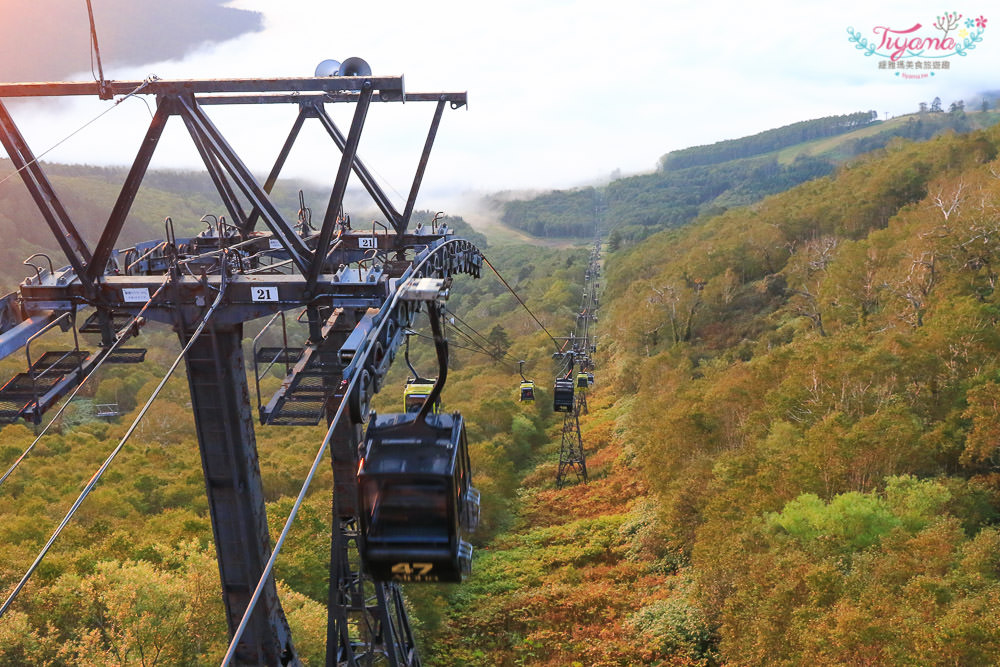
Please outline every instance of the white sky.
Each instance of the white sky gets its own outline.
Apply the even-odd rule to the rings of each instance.
[[[140,79],[151,74],[167,79],[311,75],[319,60],[361,55],[378,75],[404,74],[407,91],[469,91],[469,109],[445,112],[418,206],[434,207],[433,197],[467,191],[565,187],[606,179],[615,168],[626,174],[654,169],[658,157],[669,150],[738,137],[805,119],[872,109],[891,116],[916,111],[919,101],[973,99],[979,91],[1000,89],[994,74],[1000,64],[1000,13],[991,17],[990,5],[952,3],[965,19],[985,16],[989,22],[981,43],[967,57],[949,57],[951,69],[917,82],[878,70],[877,58],[863,56],[848,40],[849,25],[876,39],[871,29],[882,24],[900,30],[922,22],[925,34],[945,7],[939,0],[733,2],[729,0],[672,1],[512,0],[502,3],[360,0],[351,4],[307,0],[239,0],[233,5],[265,13],[265,31],[205,48],[181,60],[105,72],[110,79]],[[434,106],[427,104],[374,104],[359,148],[363,160],[399,201],[406,192]],[[130,99],[44,157],[50,161],[98,164],[130,164],[150,116],[144,103]],[[263,110],[210,108],[209,114],[255,173],[265,175],[294,118],[294,107],[271,106]],[[15,105],[11,112],[37,155],[109,106],[108,101],[60,99],[57,110]],[[332,184],[335,150],[316,125],[314,149],[297,149],[283,174]],[[154,160],[154,167],[201,167],[176,118]],[[347,108],[334,115],[344,130],[349,126]],[[91,80],[89,71],[73,78]]]

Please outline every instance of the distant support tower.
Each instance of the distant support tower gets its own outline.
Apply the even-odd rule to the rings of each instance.
[[[577,398],[574,411],[570,414],[565,415],[563,424],[559,463],[556,482],[558,488],[562,488],[570,474],[575,474],[578,481],[582,480],[585,484],[588,480],[585,455],[579,423],[580,405],[580,398]],[[583,397],[584,404],[586,399]]]

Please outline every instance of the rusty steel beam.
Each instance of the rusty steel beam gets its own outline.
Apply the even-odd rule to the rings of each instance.
[[[347,137],[346,144],[342,151],[342,156],[312,261],[307,271],[303,271],[307,281],[307,292],[311,293],[315,287],[324,265],[336,222],[340,213],[350,174],[354,165],[361,133],[363,129],[373,91],[370,87],[362,91],[362,96],[355,108],[352,124]]]
[[[331,92],[329,93],[237,95],[197,95],[198,102],[203,105],[275,104],[338,103],[357,103],[360,93],[346,92]],[[467,105],[467,92],[406,93],[402,94],[384,91],[380,91],[372,97],[372,102],[434,102],[443,100],[450,103],[453,110]]]
[[[87,275],[87,270],[91,260],[91,251],[79,233],[61,202],[4,105],[0,100],[0,141],[6,150],[13,165],[19,174],[44,219],[54,235],[57,242],[77,274],[89,288],[92,284]]]
[[[191,131],[201,137],[211,149],[232,177],[236,184],[253,207],[260,210],[265,223],[289,254],[299,270],[304,273],[308,270],[311,252],[302,240],[293,230],[258,184],[250,171],[193,99],[179,97],[178,100],[183,118]]]
[[[224,170],[220,165],[218,157],[212,150],[194,122],[188,117],[184,115],[184,121],[195,146],[217,191],[233,222],[238,229],[243,229],[246,224],[247,216],[240,203],[228,179]]]
[[[176,95],[222,93],[263,93],[328,92],[359,91],[367,87],[386,93],[404,94],[403,76],[375,77],[337,77],[272,78],[268,79],[214,79],[122,81],[105,81],[106,89],[113,95],[143,94],[160,95]],[[28,83],[0,83],[0,97],[43,97],[89,95],[98,95],[101,90],[99,82],[32,82]]]
[[[425,170],[428,163],[430,152],[433,146],[445,106],[445,100],[439,100],[437,104],[413,180],[408,198],[405,205],[403,215],[392,222],[397,234],[404,234],[407,230]]]
[[[301,108],[285,141],[263,186],[264,192],[270,194],[300,132],[308,112],[305,108]],[[261,213],[258,207],[254,207],[241,231],[248,233],[253,231]],[[198,98],[200,104],[202,99]]]
[[[169,101],[159,105],[128,174],[93,254],[93,260],[87,271],[88,280],[94,281],[104,274],[107,264],[146,172],[170,114]]]
[[[395,208],[384,191],[375,180],[359,157],[355,155],[352,164],[352,169],[387,220],[393,227],[398,229],[400,214]],[[333,120],[319,104],[314,104],[311,108],[314,113],[342,153],[346,150],[348,142]]]

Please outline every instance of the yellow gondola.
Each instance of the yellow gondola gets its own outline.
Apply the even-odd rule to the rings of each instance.
[[[534,402],[534,385],[533,381],[526,381],[528,380],[520,382],[520,401],[529,403]]]
[[[419,412],[424,402],[428,397],[433,389],[435,380],[429,380],[421,379],[419,382],[410,377],[403,391],[403,405],[404,413],[414,413]],[[439,398],[431,408],[432,414],[439,414],[441,406]]]

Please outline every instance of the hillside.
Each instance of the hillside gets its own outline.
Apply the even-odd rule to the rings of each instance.
[[[1000,261],[1000,126],[963,134],[947,133],[924,142],[900,141],[782,193],[637,240],[623,237],[604,263],[595,386],[581,422],[590,482],[556,488],[560,422],[551,411],[552,343],[505,288],[491,276],[456,281],[448,306],[475,328],[509,341],[503,362],[457,347],[443,400],[468,418],[473,474],[485,507],[473,575],[461,586],[404,586],[425,664],[445,667],[501,665],[980,665],[1000,663],[1000,439],[1000,295],[997,290]],[[166,664],[218,664],[225,642],[211,538],[183,378],[174,378],[141,432],[0,627],[0,664],[117,664],[154,650]],[[163,329],[142,334],[152,358],[136,370],[108,372],[62,426],[0,490],[0,588],[9,589],[178,350],[174,335]],[[325,630],[330,474],[325,469],[276,567],[293,632],[307,664],[321,664]],[[510,244],[484,251],[550,331],[559,333],[574,324],[587,253]],[[257,436],[273,527],[286,515],[322,428],[260,429]],[[15,424],[0,431],[0,464],[12,461],[33,437],[29,429]],[[536,404],[519,403],[515,359],[522,359],[540,389]],[[127,413],[111,423],[93,417],[86,405],[114,397]],[[397,404],[405,371],[398,368],[379,398],[379,406]],[[414,364],[425,368],[432,353],[415,349]],[[9,375],[21,360],[7,359],[0,368]]]
[[[492,202],[504,223],[539,237],[587,237],[599,217],[611,221],[616,239],[639,240],[659,230],[683,225],[701,216],[715,215],[733,207],[744,206],[804,182],[833,173],[836,167],[865,153],[885,148],[894,139],[925,140],[947,131],[963,133],[990,126],[1000,120],[1000,112],[918,113],[879,123],[867,112],[800,122],[751,136],[672,152],[661,157],[656,172],[617,179],[605,186],[552,191],[529,199],[496,200]]]
[[[1000,656],[1000,639],[994,623],[1000,591],[997,563],[996,395],[998,376],[995,208],[1000,198],[1000,131],[996,129],[896,146],[819,180],[676,232],[663,233],[609,257],[608,294],[615,331],[609,362],[617,406],[628,406],[622,447],[649,484],[663,541],[660,558],[674,564],[677,579],[665,602],[648,609],[645,628],[657,628],[663,643],[703,664],[994,664]],[[687,332],[670,324],[688,316],[694,324]]]
[[[1000,198],[1000,130],[897,145],[826,177],[680,230],[665,231],[608,255],[597,385],[581,423],[593,474],[590,484],[555,489],[552,443],[537,450],[542,458],[521,482],[510,525],[488,544],[468,585],[450,590],[430,626],[434,665],[692,665],[995,664],[1000,658],[1000,635],[994,625],[1000,599],[1000,479],[997,475],[998,311],[994,209]]]

